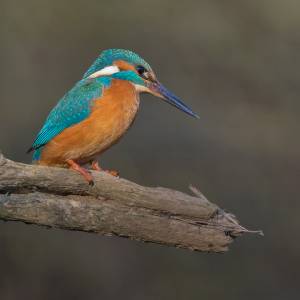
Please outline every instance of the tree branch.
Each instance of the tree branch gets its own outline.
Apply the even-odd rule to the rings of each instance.
[[[92,172],[95,179],[95,184],[92,188],[75,172],[64,169],[22,164],[6,159],[0,152],[0,220],[8,221],[10,220],[51,227],[127,237],[131,239],[202,251],[225,252],[235,237],[249,231],[239,225],[234,216],[222,210],[210,202],[196,189],[192,187],[195,197],[170,189],[144,187],[124,179],[114,177],[103,172]]]

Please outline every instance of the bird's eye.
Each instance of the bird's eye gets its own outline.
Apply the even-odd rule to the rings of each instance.
[[[136,69],[138,73],[141,77],[147,78],[146,74],[148,73],[148,72],[145,67],[139,65],[139,66],[136,67]]]

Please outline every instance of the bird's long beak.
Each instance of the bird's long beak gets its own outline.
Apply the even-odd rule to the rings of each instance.
[[[149,86],[149,88],[153,94],[163,99],[168,103],[174,106],[178,109],[186,113],[191,116],[199,119],[199,116],[195,113],[180,99],[161,84],[162,83],[156,82],[152,82]]]

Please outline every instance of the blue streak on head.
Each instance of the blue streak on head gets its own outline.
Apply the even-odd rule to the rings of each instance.
[[[143,79],[136,73],[133,71],[121,71],[123,72],[119,72],[112,75],[112,78],[118,79],[125,80],[129,81],[135,84],[141,85],[145,85],[145,83]]]

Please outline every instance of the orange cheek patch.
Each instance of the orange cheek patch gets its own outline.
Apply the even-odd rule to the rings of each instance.
[[[130,70],[135,71],[136,73],[136,71],[135,67],[128,63],[122,60],[117,60],[112,63],[120,69],[121,70],[125,70],[123,71]]]

